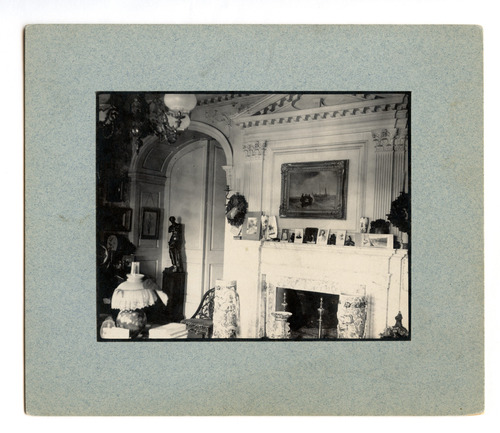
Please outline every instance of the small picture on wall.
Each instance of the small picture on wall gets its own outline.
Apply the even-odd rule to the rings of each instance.
[[[338,230],[336,233],[336,241],[335,245],[340,246],[344,246],[345,241],[346,237],[346,230]]]
[[[104,231],[115,232],[128,232],[131,230],[132,212],[132,208],[114,207],[103,207],[98,209],[97,213],[97,217],[104,230]]]
[[[317,245],[327,245],[328,240],[329,230],[327,229],[319,229],[317,239]]]
[[[143,208],[142,213],[141,239],[159,239],[160,212],[160,209],[156,208]]]
[[[248,212],[246,216],[245,221],[243,225],[243,231],[242,235],[243,239],[248,240],[260,240],[261,228],[261,216],[259,212]]]
[[[289,230],[287,229],[282,229],[281,234],[281,241],[288,241],[289,239]]]
[[[298,243],[302,243],[303,241],[304,233],[303,229],[295,229],[294,234],[294,240],[291,242]]]
[[[304,234],[304,236],[303,243],[312,244],[316,244],[317,236],[318,232],[318,228],[306,228]]]

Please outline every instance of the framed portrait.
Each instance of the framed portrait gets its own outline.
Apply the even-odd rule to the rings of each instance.
[[[106,201],[111,202],[123,202],[125,197],[125,193],[126,179],[120,178],[111,178],[107,180],[106,191]]]
[[[102,230],[108,232],[128,232],[131,230],[132,212],[132,208],[116,207],[107,207],[98,208],[97,212],[98,216],[98,223]]]
[[[281,192],[280,217],[303,218],[321,218],[346,220],[347,186],[349,160],[333,160],[331,161],[296,163],[286,163],[281,165]]]
[[[290,242],[297,243],[303,243],[304,231],[303,229],[295,229],[294,231],[293,240]]]
[[[289,229],[282,229],[281,232],[281,241],[288,242],[289,240]]]
[[[156,208],[143,208],[142,211],[141,236],[142,239],[159,239],[160,213],[160,209]]]
[[[242,237],[245,240],[260,240],[261,230],[261,225],[262,221],[260,212],[248,212],[245,219],[243,226]]]
[[[335,245],[336,243],[336,233],[331,231],[328,237],[327,245]]]
[[[311,228],[309,227],[305,229],[304,234],[303,243],[310,244],[316,244],[318,231],[318,228]]]
[[[335,245],[338,246],[344,246],[346,238],[346,230],[337,230],[336,233],[336,240]]]
[[[318,232],[317,241],[317,245],[327,245],[329,237],[329,229],[319,229]]]

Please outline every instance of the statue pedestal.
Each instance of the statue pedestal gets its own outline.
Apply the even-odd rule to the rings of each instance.
[[[168,295],[168,300],[166,308],[169,321],[174,322],[180,322],[184,317],[185,286],[186,286],[186,272],[172,272],[172,269],[167,268],[163,272],[163,281],[162,290]]]

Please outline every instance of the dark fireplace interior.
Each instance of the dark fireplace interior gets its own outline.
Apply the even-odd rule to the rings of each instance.
[[[337,337],[337,312],[339,300],[339,296],[325,293],[305,291],[276,287],[276,311],[286,311],[292,313],[288,321],[290,328],[290,338],[299,340],[302,339],[333,339]],[[320,315],[321,317],[321,328],[320,325]]]

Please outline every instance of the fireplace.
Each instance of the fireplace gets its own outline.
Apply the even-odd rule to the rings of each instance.
[[[409,328],[408,256],[407,251],[384,248],[326,246],[277,242],[259,242],[242,240],[234,242],[239,249],[225,262],[225,278],[237,280],[241,309],[240,338],[268,338],[272,339],[293,338],[309,339],[308,335],[314,333],[314,326],[310,324],[303,329],[301,334],[295,334],[300,328],[295,328],[301,323],[294,323],[293,312],[289,322],[282,312],[283,293],[287,292],[287,303],[291,304],[293,295],[304,305],[305,298],[310,316],[314,316],[314,310],[320,308],[321,296],[333,315],[333,309],[329,303],[337,299],[336,330],[336,339],[378,339],[387,327],[394,325],[394,317],[401,311],[405,328]],[[283,320],[291,327],[289,337],[284,337]],[[334,331],[329,331],[329,335],[334,335]],[[329,329],[334,327],[328,323]]]
[[[293,340],[312,339],[336,339],[338,322],[337,315],[339,296],[332,294],[317,292],[313,292],[277,287],[275,309],[277,311],[286,311],[291,314],[287,319],[289,333],[288,338]]]

